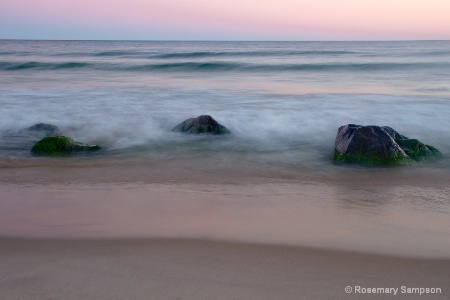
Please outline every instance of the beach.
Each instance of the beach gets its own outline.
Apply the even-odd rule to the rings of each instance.
[[[189,239],[61,240],[6,239],[2,237],[0,255],[2,279],[0,283],[3,298],[8,299],[367,299],[445,299],[448,295],[447,289],[450,266],[450,260],[415,259],[306,248],[246,244]],[[345,291],[346,286],[370,288],[398,288],[397,294],[361,294],[354,291],[348,295]],[[401,293],[401,287],[441,287],[443,291],[432,294]]]
[[[445,299],[448,295],[447,285],[450,272],[449,247],[446,230],[449,220],[445,214],[398,210],[390,203],[368,203],[346,193],[344,199],[333,198],[337,190],[328,190],[321,186],[298,182],[294,184],[268,182],[256,184],[212,183],[199,185],[186,182],[174,184],[149,183],[141,184],[38,184],[2,184],[0,256],[2,296],[6,299],[350,299],[392,299]],[[440,289],[431,293],[401,292],[402,287]],[[397,292],[367,294],[366,288],[398,288]],[[353,289],[352,293],[344,292],[347,285]]]

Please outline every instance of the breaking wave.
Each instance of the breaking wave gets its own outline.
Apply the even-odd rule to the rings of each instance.
[[[17,63],[9,62],[0,62],[0,70],[9,71],[34,70],[44,70],[81,69],[92,69],[110,71],[160,71],[211,72],[239,71],[252,72],[310,72],[357,71],[404,71],[410,69],[449,69],[450,63],[441,64],[429,63],[329,63],[269,64],[246,63],[234,62],[224,62],[220,61],[214,62],[192,62],[194,61],[182,62],[152,63],[146,64],[123,64],[103,62],[99,63],[73,62],[54,63],[30,61]]]

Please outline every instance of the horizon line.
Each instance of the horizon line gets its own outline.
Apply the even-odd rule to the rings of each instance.
[[[431,42],[435,42],[450,41],[450,39],[377,39],[369,40],[371,39],[363,40],[364,39],[358,40],[216,40],[188,39],[184,40],[180,39],[126,39],[45,39],[15,38],[0,38],[0,41],[58,41],[73,42],[77,41],[81,42],[86,41],[95,42],[93,41],[102,42],[424,42],[426,41]]]

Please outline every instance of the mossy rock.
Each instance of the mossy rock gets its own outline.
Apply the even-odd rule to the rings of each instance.
[[[416,139],[410,139],[406,138],[404,139],[397,139],[395,140],[405,152],[408,156],[417,161],[422,160],[427,157],[439,155],[441,153],[435,147],[428,145],[425,144]]]
[[[51,137],[46,137],[36,143],[33,147],[31,151],[33,154],[49,156],[61,156],[70,154],[78,152],[86,152],[97,151],[101,149],[101,147],[97,145],[87,145],[77,142],[72,139],[68,137],[62,136],[55,136]]]
[[[411,163],[415,161],[409,157],[400,155],[383,156],[383,157],[361,153],[348,154],[344,155],[340,154],[339,151],[335,150],[334,155],[334,160],[337,162],[353,163],[358,164],[369,166],[392,166]]]
[[[410,163],[421,160],[427,157],[435,156],[441,154],[438,150],[432,146],[424,144],[416,139],[411,139],[400,134],[390,127],[370,126],[365,126],[351,124],[339,127],[339,129],[336,137],[334,159],[338,162],[344,162],[357,163],[372,166],[389,166]]]

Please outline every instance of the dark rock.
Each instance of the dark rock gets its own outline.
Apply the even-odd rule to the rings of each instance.
[[[2,150],[17,151],[27,151],[38,141],[43,138],[47,136],[58,136],[62,135],[60,129],[56,126],[49,124],[40,123],[20,130],[7,132],[1,139],[0,147]]]
[[[22,132],[20,133],[27,133],[34,136],[41,138],[45,137],[46,136],[58,136],[63,135],[61,131],[57,126],[49,124],[41,123],[39,123],[24,129],[20,131]]]
[[[61,136],[57,136],[53,137],[46,137],[36,143],[33,147],[31,151],[34,154],[49,156],[60,156],[70,154],[75,152],[92,151],[96,151],[101,149],[101,147],[97,145],[92,146],[83,144],[75,141],[69,137]]]
[[[39,123],[32,126],[16,131],[11,131],[6,133],[3,137],[12,138],[24,138],[35,139],[35,141],[39,140],[46,136],[58,136],[63,135],[61,131],[57,126],[43,123]]]
[[[426,145],[415,139],[410,139],[400,134],[390,127],[370,126],[365,126],[350,124],[339,128],[336,138],[334,159],[338,161],[354,162],[372,165],[392,165],[420,160],[427,156],[437,155],[440,152],[432,146]]]
[[[202,115],[196,118],[191,118],[186,120],[175,127],[173,131],[181,132],[193,134],[201,134],[205,133],[208,134],[213,134],[218,135],[231,133],[226,127],[220,124],[209,115]]]

